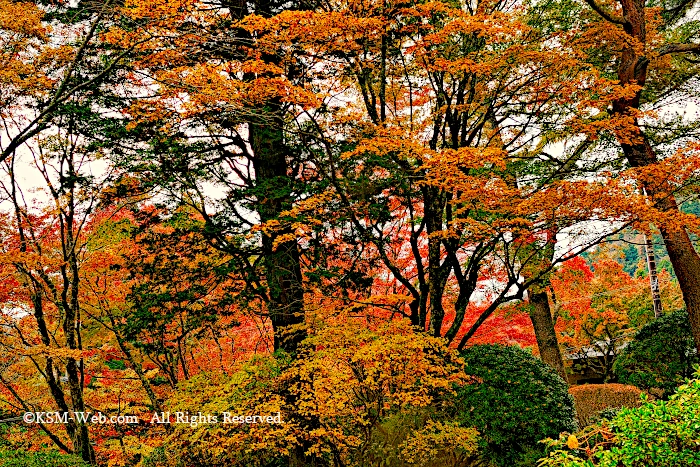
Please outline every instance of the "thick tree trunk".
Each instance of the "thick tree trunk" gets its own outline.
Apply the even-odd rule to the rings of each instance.
[[[700,257],[694,248],[687,232],[683,229],[670,229],[660,224],[659,228],[681,289],[696,346],[700,351]],[[659,159],[635,120],[636,137],[641,141],[635,144],[621,143],[624,153],[632,167],[645,167],[657,163]],[[672,193],[672,187],[669,187],[661,180],[658,184],[645,183],[644,188],[657,208],[663,211],[678,211],[679,207]],[[625,114],[629,109],[638,107],[639,96],[633,102],[623,101],[615,102],[613,107],[619,113]]]
[[[565,368],[555,329],[555,325],[546,289],[549,285],[549,280],[546,276],[540,283],[531,285],[527,290],[530,304],[530,316],[539,350],[541,359],[558,373],[564,380],[568,382]],[[547,230],[546,243],[540,253],[541,269],[545,270],[551,266],[555,254],[556,234],[555,230]]]
[[[547,292],[544,290],[538,292],[530,293],[529,298],[531,306],[530,317],[533,325],[541,359],[550,366],[567,382],[567,377],[561,352],[559,347],[548,297]]]
[[[298,246],[295,239],[277,242],[278,238],[294,233],[287,228],[264,230],[262,238],[262,250],[268,294],[268,309],[274,333],[274,348],[293,354],[305,336],[304,327],[304,312],[302,278]],[[260,117],[260,122],[249,123],[250,143],[254,154],[253,163],[255,172],[258,203],[257,210],[262,223],[279,219],[282,212],[291,208],[291,183],[283,138],[282,120],[278,106],[273,104],[273,110],[266,109],[266,115]]]
[[[443,228],[444,212],[446,199],[444,192],[437,188],[426,186],[423,190],[424,198],[424,207],[426,226],[428,237],[428,284],[430,317],[429,330],[430,334],[437,337],[441,335],[445,312],[442,303],[446,284],[450,271],[450,262],[442,259],[442,237],[438,234]]]
[[[672,264],[680,286],[688,315],[696,347],[700,352],[700,258],[694,248],[686,231],[672,231],[662,228],[661,232]]]

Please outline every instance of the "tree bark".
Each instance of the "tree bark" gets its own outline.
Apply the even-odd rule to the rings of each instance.
[[[650,236],[644,235],[645,245],[645,252],[647,259],[647,264],[650,283],[650,287],[653,303],[653,309],[655,318],[661,317],[663,310],[660,294],[658,277],[655,254],[653,248],[653,244]]]
[[[550,366],[568,383],[564,364],[555,329],[555,325],[546,289],[549,285],[549,280],[546,275],[540,282],[528,287],[527,291],[531,307],[529,315],[532,323],[541,358],[544,362]],[[556,234],[555,230],[547,230],[546,243],[541,251],[540,268],[543,270],[551,266],[555,254]]]
[[[688,234],[685,229],[671,229],[660,224],[659,228],[681,289],[696,346],[700,352],[700,257],[694,248]],[[632,167],[637,168],[650,166],[659,162],[658,157],[635,118],[633,127],[637,142],[630,144],[626,142],[621,144],[625,156]],[[661,181],[657,184],[643,183],[645,190],[656,207],[663,211],[680,211],[673,193],[673,188]],[[630,110],[639,108],[640,91],[632,100],[620,100],[613,103],[614,112],[627,116]],[[630,80],[637,76],[642,84],[646,71],[646,63],[644,57],[636,57],[630,66],[638,70],[632,74]],[[620,72],[620,76],[628,76],[629,73]]]
[[[428,237],[428,285],[430,317],[429,332],[436,337],[441,336],[445,312],[442,303],[446,284],[450,271],[451,262],[442,259],[442,239],[438,234],[443,229],[444,211],[446,199],[443,191],[433,187],[427,187],[423,189],[426,226]]]
[[[539,350],[541,359],[552,368],[567,382],[567,377],[561,352],[559,346],[553,320],[548,296],[545,290],[535,292],[529,292],[529,299],[531,307],[530,316],[534,329],[535,335]]]
[[[278,238],[294,233],[288,228],[263,230],[262,239],[262,251],[268,294],[268,310],[274,333],[274,349],[294,354],[305,335],[303,328],[304,318],[303,292],[300,256],[296,239],[281,241],[275,244]],[[266,109],[260,120],[249,123],[250,142],[254,156],[253,161],[258,202],[257,211],[263,224],[271,220],[278,220],[282,212],[292,207],[290,179],[283,136],[281,112],[279,105],[272,103],[271,109]]]

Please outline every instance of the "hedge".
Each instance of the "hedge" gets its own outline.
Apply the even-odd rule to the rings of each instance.
[[[641,404],[641,397],[642,391],[634,386],[614,383],[607,384],[589,384],[570,387],[569,392],[574,398],[578,424],[582,428],[598,421],[600,412],[606,409],[628,407],[639,407]]]

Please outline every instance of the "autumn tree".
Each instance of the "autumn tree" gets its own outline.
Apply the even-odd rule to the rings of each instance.
[[[163,2],[158,12],[135,2],[126,2],[123,10],[139,27],[134,31],[116,28],[104,36],[115,48],[128,49],[144,35],[170,37],[161,44],[145,44],[137,49],[134,64],[139,74],[132,76],[131,85],[137,90],[146,86],[143,74],[155,80],[161,89],[156,97],[134,100],[126,112],[131,124],[129,128],[149,147],[126,153],[118,162],[148,182],[170,190],[171,200],[187,203],[199,210],[207,225],[206,234],[213,245],[235,258],[237,269],[245,272],[250,300],[263,303],[272,324],[275,348],[293,352],[303,338],[304,302],[299,244],[288,227],[253,229],[258,224],[277,223],[296,198],[305,192],[304,181],[296,178],[304,162],[283,134],[291,106],[310,99],[310,93],[295,87],[293,68],[274,53],[261,53],[251,48],[252,34],[238,24],[244,16],[255,13],[268,17],[283,10],[284,5],[270,2],[252,4],[218,3],[213,9],[194,2]],[[212,182],[219,185],[225,196],[212,200],[203,192],[203,184]],[[190,103],[183,108],[175,103],[183,93],[190,94]]]
[[[678,216],[678,190],[688,183],[688,176],[677,173],[672,176],[664,162],[676,149],[670,143],[675,141],[682,145],[691,145],[676,166],[694,170],[691,158],[695,122],[686,123],[679,119],[672,123],[674,130],[665,130],[660,119],[646,123],[644,118],[652,118],[663,103],[681,96],[693,95],[697,80],[697,64],[693,58],[700,50],[697,40],[697,23],[686,16],[698,5],[691,0],[659,4],[637,0],[603,3],[592,0],[585,0],[590,9],[586,12],[583,21],[577,26],[578,36],[572,43],[583,51],[588,61],[631,91],[609,100],[606,112],[612,119],[612,133],[629,166],[637,175],[637,182],[646,193],[655,207],[671,216]],[[680,284],[692,326],[696,344],[700,347],[700,259],[690,240],[686,226],[670,223],[661,215],[656,221]]]
[[[227,257],[192,232],[191,226],[202,222],[186,210],[164,224],[156,220],[158,211],[136,198],[115,203],[105,180],[85,177],[93,161],[80,138],[73,139],[62,133],[39,142],[32,165],[37,175],[43,176],[52,205],[38,206],[22,201],[28,194],[16,169],[26,160],[15,158],[8,160],[2,187],[15,209],[4,214],[1,294],[4,332],[1,342],[0,402],[10,412],[83,412],[150,417],[152,411],[161,409],[177,383],[204,371],[226,371],[235,360],[266,349],[268,331],[254,314],[237,313],[235,283],[226,264]],[[77,454],[89,462],[135,462],[143,453],[146,440],[155,443],[165,434],[162,427],[127,426],[112,424],[90,426],[73,416],[65,426],[39,423],[43,437],[32,428],[22,442],[27,446],[45,445],[48,440],[64,451]],[[15,432],[8,439],[19,442]]]
[[[1,2],[0,7],[1,55],[2,60],[0,114],[3,124],[3,135],[0,139],[0,159],[3,163],[3,279],[10,288],[4,298],[3,319],[9,331],[3,336],[3,400],[16,410],[45,410],[49,408],[68,413],[86,410],[84,386],[89,378],[85,363],[91,354],[83,344],[83,315],[79,300],[81,287],[80,266],[84,244],[83,228],[94,205],[101,181],[90,174],[88,168],[97,155],[80,136],[88,120],[100,112],[91,110],[96,101],[86,103],[85,96],[98,96],[100,86],[111,80],[127,53],[115,54],[98,46],[97,30],[114,19],[114,10],[108,2],[95,10],[64,5],[41,6],[28,2]],[[73,452],[88,462],[95,462],[92,440],[85,422],[73,417],[65,426],[65,433],[45,424],[39,424],[50,440],[65,452]],[[40,206],[22,180],[28,171],[37,180],[48,203]],[[19,376],[25,375],[38,387],[45,387],[43,395],[37,395]],[[95,134],[95,127],[85,131]]]
[[[547,146],[562,140],[562,121],[592,125],[596,121],[581,121],[569,96],[582,91],[613,98],[627,89],[599,76],[573,55],[564,60],[551,39],[552,28],[523,13],[517,4],[483,4],[461,8],[441,3],[362,5],[351,3],[284,10],[273,5],[204,9],[198,3],[164,2],[157,18],[151,10],[127,2],[123,12],[140,25],[137,33],[114,27],[104,38],[116,48],[129,48],[144,34],[170,38],[160,44],[141,44],[136,51],[131,86],[147,86],[143,73],[158,83],[159,95],[134,101],[127,111],[131,129],[149,145],[126,154],[118,161],[145,180],[168,188],[171,197],[191,204],[202,214],[211,243],[236,258],[237,268],[246,274],[251,299],[263,303],[271,319],[277,349],[293,350],[303,336],[300,329],[311,289],[319,284],[330,294],[347,283],[368,295],[405,295],[405,305],[393,309],[433,335],[442,335],[461,347],[500,305],[534,290],[556,263],[602,238],[587,239],[552,258],[557,232],[593,217],[626,218],[630,213],[629,192],[621,181],[576,179],[572,173],[582,149],[553,158]],[[499,285],[498,292],[474,323],[465,323],[465,312],[489,280]],[[212,197],[204,190],[208,182],[219,186],[226,196]]]
[[[81,286],[80,259],[85,243],[82,233],[89,214],[96,204],[96,181],[85,174],[92,156],[72,131],[75,115],[66,115],[61,121],[63,129],[39,139],[36,146],[25,146],[31,153],[35,174],[43,179],[50,204],[38,210],[27,201],[18,173],[21,162],[16,154],[5,160],[5,177],[2,183],[2,189],[10,204],[10,211],[4,214],[2,263],[6,279],[15,283],[17,288],[4,299],[14,304],[15,312],[3,313],[3,320],[11,331],[4,335],[3,350],[5,364],[1,382],[12,397],[12,405],[28,411],[39,410],[35,400],[21,393],[17,377],[24,372],[18,368],[26,362],[34,366],[34,376],[48,389],[53,407],[64,412],[84,412],[85,359],[90,355],[83,343],[83,314],[79,298]],[[41,428],[62,450],[78,454],[89,463],[95,460],[87,426],[79,420],[71,420],[64,426],[71,444],[67,444],[50,426],[40,424]]]
[[[546,124],[532,122],[535,114],[547,122],[566,117],[565,102],[557,100],[576,79],[595,78],[572,62],[564,64],[538,45],[542,37],[511,5],[461,10],[445,5],[373,5],[365,8],[351,3],[334,12],[249,19],[244,24],[252,30],[268,29],[257,45],[264,50],[304,45],[310,52],[299,52],[307,63],[319,59],[320,50],[337,59],[322,76],[352,76],[355,81],[318,81],[327,85],[324,104],[303,112],[297,136],[331,185],[325,193],[289,211],[309,220],[289,224],[307,226],[306,234],[314,239],[314,220],[320,220],[338,225],[328,237],[348,239],[379,272],[375,290],[408,296],[406,309],[397,311],[434,335],[443,335],[461,348],[500,304],[518,298],[561,258],[554,258],[541,269],[531,267],[548,241],[543,241],[554,222],[562,229],[592,215],[592,205],[578,204],[583,192],[592,195],[604,186],[547,177],[533,181],[516,161],[539,159],[547,142],[554,138]],[[488,275],[500,285],[494,299],[467,331],[463,329],[466,310]],[[360,15],[354,42],[319,27],[323,24],[337,25],[338,13]],[[333,101],[338,92],[355,98],[356,106]],[[527,77],[514,70],[514,62],[531,71]],[[531,48],[524,55],[521,43],[526,37]],[[378,27],[382,25],[392,33],[383,36]],[[514,114],[524,118],[511,123]],[[451,314],[446,321],[446,305]]]
[[[117,201],[114,197],[115,187],[108,187],[101,195],[102,206],[91,217],[87,227],[88,236],[81,266],[82,289],[80,299],[84,317],[84,342],[96,349],[101,358],[93,363],[88,371],[86,398],[90,408],[111,415],[126,413],[150,421],[153,413],[165,410],[165,401],[177,391],[177,385],[203,372],[228,373],[233,366],[258,352],[267,354],[272,347],[268,329],[262,319],[251,310],[239,308],[240,280],[228,267],[228,256],[212,247],[201,234],[202,220],[191,209],[183,208],[171,215],[163,208],[157,209],[146,199]],[[98,425],[92,427],[98,458],[131,463],[148,454],[160,443],[170,427],[142,423],[136,426]]]
[[[2,70],[0,74],[0,117],[3,123],[3,134],[0,140],[0,161],[11,158],[23,145],[61,121],[62,116],[88,94],[98,100],[96,90],[115,84],[132,48],[116,51],[99,40],[100,31],[120,20],[115,2],[109,1],[101,3],[85,2],[72,6],[67,2],[19,2],[5,0],[0,3],[0,29],[2,33],[0,59]]]
[[[191,465],[229,464],[234,465],[265,465],[270,462],[297,465],[361,466],[368,465],[428,465],[437,457],[445,465],[467,465],[477,457],[476,440],[479,433],[473,428],[439,420],[439,415],[447,402],[454,397],[456,384],[474,383],[463,372],[455,351],[446,347],[445,341],[415,331],[406,320],[385,322],[370,326],[360,319],[335,319],[317,321],[318,327],[311,330],[303,358],[292,360],[280,355],[259,357],[243,365],[230,375],[203,374],[184,385],[181,392],[170,401],[174,410],[182,411],[238,414],[242,412],[279,416],[282,423],[257,424],[244,427],[233,423],[221,426],[202,424],[191,427],[178,427],[169,438],[171,450],[153,458],[155,465],[174,465],[184,459]],[[401,423],[415,425],[415,430],[408,437]],[[190,443],[193,431],[201,443]]]
[[[135,347],[155,365],[173,388],[182,380],[187,380],[196,373],[216,366],[207,361],[217,354],[221,372],[235,358],[261,351],[270,351],[272,347],[267,341],[267,328],[256,319],[255,312],[250,307],[243,313],[248,303],[241,301],[242,282],[231,266],[231,257],[211,247],[202,234],[203,220],[186,207],[169,216],[162,211],[145,208],[140,213],[140,225],[133,225],[130,230],[131,239],[120,246],[132,245],[128,254],[120,253],[114,265],[120,267],[127,288],[121,298],[122,308],[113,310],[115,316],[108,316],[114,332]],[[247,336],[242,332],[233,337],[242,323],[247,325],[242,327],[252,335]],[[103,286],[105,293],[109,287],[106,281]]]

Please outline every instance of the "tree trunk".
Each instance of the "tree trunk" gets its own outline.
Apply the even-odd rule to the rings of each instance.
[[[641,88],[629,97],[617,99],[612,102],[612,111],[614,115],[629,122],[629,127],[618,133],[618,140],[630,165],[635,168],[646,167],[659,162],[658,157],[641,128],[636,116],[639,109],[642,90],[646,81],[649,59],[644,55],[644,51],[631,40],[620,44],[622,50],[619,55],[617,72],[619,81],[622,86],[637,85]],[[681,289],[689,318],[696,347],[700,350],[700,257],[695,250],[685,229],[669,229],[661,225],[659,228]],[[594,0],[587,0],[607,21],[613,20],[622,26],[625,32],[641,44],[646,44],[646,3],[642,0],[621,0],[622,16],[618,18],[606,13]],[[643,183],[643,187],[656,207],[664,211],[679,211],[673,192],[673,188],[660,179],[657,184]]]
[[[687,232],[683,229],[670,229],[662,225],[659,228],[680,286],[689,318],[696,347],[700,350],[700,257],[694,248]],[[645,167],[659,162],[656,154],[635,120],[636,137],[642,141],[635,144],[621,144],[624,153],[632,167]],[[679,211],[675,197],[671,193],[673,189],[661,181],[658,185],[644,183],[644,188],[657,208],[663,211]],[[633,102],[620,101],[615,102],[613,108],[619,113],[625,114],[636,102],[638,108],[639,96]]]
[[[548,296],[545,290],[537,292],[529,292],[529,299],[531,306],[530,317],[533,325],[541,359],[550,366],[567,382],[567,377],[561,352],[559,347],[549,302]]]
[[[549,285],[549,280],[546,275],[539,284],[534,284],[527,289],[529,300],[531,307],[529,315],[532,323],[541,358],[544,362],[550,366],[568,383],[566,372],[555,329],[555,325],[546,289]],[[556,232],[551,229],[547,231],[546,243],[540,253],[540,268],[544,269],[551,266],[555,254]]]
[[[428,237],[428,285],[430,317],[429,330],[430,334],[436,337],[441,336],[445,312],[442,303],[446,284],[450,271],[450,262],[442,259],[442,237],[437,234],[443,229],[444,213],[446,199],[443,191],[433,187],[424,187],[423,194],[426,226]]]
[[[668,253],[680,286],[688,315],[696,347],[700,352],[700,258],[694,248],[686,231],[669,231],[665,229],[661,229]]]
[[[265,229],[262,236],[262,251],[268,294],[268,309],[274,333],[274,348],[293,354],[305,336],[302,278],[298,246],[295,239],[277,242],[279,238],[294,233],[287,227],[278,229]],[[291,193],[292,189],[283,137],[281,111],[278,104],[271,104],[265,111],[265,115],[259,117],[260,121],[249,123],[250,142],[254,155],[253,161],[258,202],[257,209],[261,223],[279,219],[282,212],[292,207]]]
[[[645,251],[647,259],[648,272],[650,283],[650,287],[653,303],[654,316],[657,318],[661,316],[663,311],[662,302],[661,302],[659,285],[655,254],[653,248],[653,244],[650,236],[644,235],[645,245]]]

